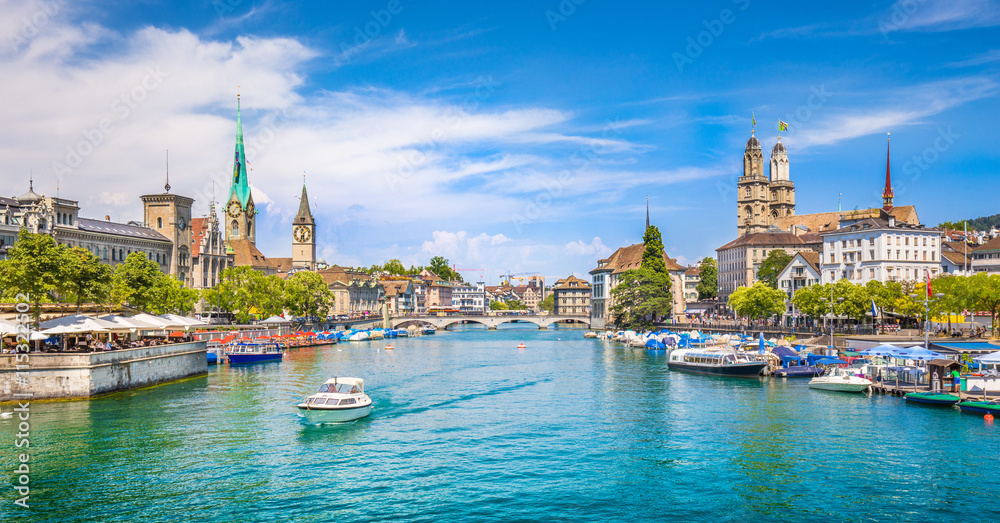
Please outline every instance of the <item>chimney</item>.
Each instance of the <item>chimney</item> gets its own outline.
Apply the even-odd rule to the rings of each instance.
[[[895,226],[895,218],[892,216],[891,215],[888,219],[888,224],[890,228],[894,228]]]

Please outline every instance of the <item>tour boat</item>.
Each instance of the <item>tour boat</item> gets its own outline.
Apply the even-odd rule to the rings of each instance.
[[[326,381],[320,388],[318,392],[309,396],[301,403],[297,405],[299,415],[305,418],[312,423],[335,423],[351,421],[362,418],[370,414],[372,407],[372,402],[370,398],[364,391],[364,380],[357,378],[335,377]]]
[[[433,335],[436,333],[436,329],[433,327],[426,327],[422,329],[422,334],[425,335]]]
[[[808,385],[810,388],[822,390],[846,392],[862,392],[866,390],[871,386],[872,382],[865,378],[852,374],[853,369],[831,369],[829,373],[811,379]]]
[[[910,403],[914,403],[930,405],[951,406],[959,402],[960,400],[959,396],[942,392],[934,391],[929,392],[915,392],[904,394],[904,400]]]
[[[697,348],[693,349],[677,349],[671,352],[667,364],[670,369],[702,374],[739,377],[757,377],[768,364],[764,361],[754,361],[749,354],[728,350],[719,350]]]
[[[231,365],[248,364],[275,361],[282,361],[283,353],[278,343],[269,342],[264,343],[242,343],[231,345],[225,353]]]
[[[968,412],[984,414],[1000,415],[1000,399],[993,399],[986,401],[974,401],[970,400],[964,401],[958,403],[959,408],[964,412]]]

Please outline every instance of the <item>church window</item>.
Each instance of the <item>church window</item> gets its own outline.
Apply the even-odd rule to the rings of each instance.
[[[233,220],[231,224],[231,235],[234,236],[238,236],[239,234],[239,225],[237,221]]]
[[[746,197],[751,197],[752,192],[751,187],[747,187],[745,193]]]

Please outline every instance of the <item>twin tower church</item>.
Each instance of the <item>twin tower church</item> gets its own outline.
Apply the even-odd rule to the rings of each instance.
[[[227,252],[233,256],[233,262],[235,266],[248,265],[269,274],[297,269],[315,270],[317,268],[315,234],[316,224],[310,208],[306,187],[304,181],[298,211],[292,222],[292,258],[267,258],[257,249],[255,239],[257,210],[254,204],[248,177],[249,173],[245,153],[239,99],[237,95],[237,130],[233,174],[228,195],[224,208],[225,237],[227,244]]]
[[[753,133],[746,146],[743,164],[743,175],[738,179],[737,212],[738,236],[765,232],[780,219],[795,215],[795,188],[789,174],[789,162],[787,152],[779,137],[771,152],[768,177],[764,175],[762,147]]]

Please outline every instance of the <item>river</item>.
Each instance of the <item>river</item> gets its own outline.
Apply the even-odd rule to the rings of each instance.
[[[387,341],[359,342],[291,351],[283,362],[241,367],[211,367],[205,377],[83,401],[36,403],[31,406],[31,508],[14,507],[16,419],[3,419],[0,464],[9,482],[0,509],[0,521],[383,521],[391,519],[411,521],[859,521],[1000,520],[996,474],[997,429],[978,416],[905,404],[897,397],[811,391],[804,380],[716,378],[668,371],[665,354],[584,339],[580,329],[537,330],[533,325],[506,325],[495,331],[473,328],[393,341],[394,351],[383,350]],[[375,406],[371,416],[349,424],[310,426],[301,422],[293,405],[333,375],[362,377]]]

